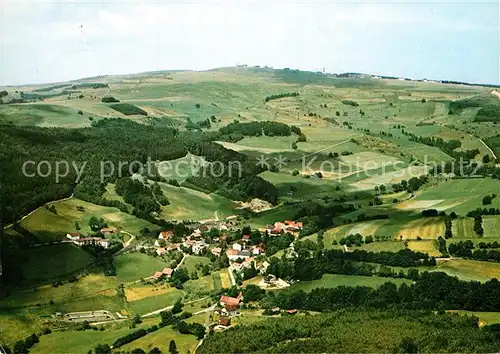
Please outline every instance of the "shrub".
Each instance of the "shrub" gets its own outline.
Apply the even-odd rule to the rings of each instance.
[[[104,96],[101,100],[101,102],[106,103],[116,103],[120,102],[119,100],[111,96]]]

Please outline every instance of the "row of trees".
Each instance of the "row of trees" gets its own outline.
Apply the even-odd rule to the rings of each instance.
[[[372,275],[377,272],[376,268],[370,266],[365,263],[376,263],[388,266],[410,267],[423,266],[436,266],[436,260],[425,253],[415,252],[408,249],[401,250],[397,252],[369,252],[362,250],[355,250],[351,252],[344,252],[340,250],[323,250],[318,248],[311,242],[302,242],[298,241],[293,245],[299,257],[293,259],[285,258],[283,259],[271,258],[270,265],[267,269],[266,273],[271,274],[284,279],[292,280],[310,280],[319,279],[325,274],[343,274]],[[412,277],[416,274],[408,272],[408,275],[402,274],[403,277]],[[366,264],[358,264],[362,262]]]
[[[235,121],[226,126],[219,129],[219,133],[221,138],[228,138],[232,141],[235,141],[235,137],[241,137],[240,139],[245,136],[259,136],[263,135],[270,136],[290,136],[292,132],[291,127],[285,124],[277,122],[271,121],[259,121],[242,123]]]
[[[456,151],[456,149],[460,148],[462,145],[460,141],[456,139],[446,141],[442,138],[430,137],[421,137],[409,132],[403,130],[403,134],[409,136],[409,140],[430,146],[438,147],[444,152],[457,160],[461,159],[466,160],[471,160],[480,153],[479,149],[475,149],[460,151]]]
[[[285,93],[273,94],[265,97],[265,102],[268,102],[272,100],[288,97],[294,97],[299,96],[299,93],[297,92],[288,92],[290,93]]]

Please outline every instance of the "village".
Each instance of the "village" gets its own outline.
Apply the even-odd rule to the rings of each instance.
[[[286,239],[283,249],[287,249],[287,257],[294,257],[293,242],[299,235],[303,227],[303,223],[290,220],[279,221],[262,228],[253,230],[247,226],[242,229],[236,228],[231,220],[213,221],[200,224],[193,228],[186,234],[176,234],[174,230],[170,229],[160,231],[155,238],[143,238],[138,242],[122,242],[123,248],[119,252],[139,252],[147,254],[155,258],[167,258],[174,255],[182,255],[176,265],[155,270],[150,276],[142,278],[142,282],[158,286],[166,284],[174,284],[172,280],[176,273],[182,266],[185,259],[190,256],[206,257],[219,262],[225,266],[229,275],[231,288],[233,292],[238,288],[236,296],[221,295],[216,302],[210,306],[212,323],[211,327],[215,330],[222,330],[229,327],[233,318],[241,315],[240,308],[244,301],[243,282],[260,276],[256,285],[263,290],[270,289],[282,289],[291,286],[287,282],[266,272],[270,265],[269,258],[274,255],[276,248],[271,255],[266,252],[266,245],[278,240]],[[78,232],[71,232],[66,235],[65,243],[72,243],[80,247],[92,245],[108,249],[113,242],[117,242],[121,229],[107,226],[101,228],[91,236],[85,236]],[[106,309],[102,310],[72,313],[56,313],[52,318],[72,322],[79,322],[86,321],[90,323],[123,320],[128,317],[119,313],[111,314]],[[158,302],[157,306],[160,310],[166,306]],[[273,314],[280,314],[280,309],[273,309]],[[287,310],[286,314],[295,314],[293,310]]]

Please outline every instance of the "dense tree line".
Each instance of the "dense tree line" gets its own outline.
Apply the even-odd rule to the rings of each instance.
[[[484,208],[477,208],[476,210],[470,211],[465,215],[468,217],[473,217],[487,215],[500,215],[500,209],[494,208],[488,208],[490,209]]]
[[[356,101],[350,100],[342,100],[342,103],[346,105],[349,105],[355,107],[359,106],[359,105]]]
[[[392,188],[394,192],[400,192],[405,190],[409,193],[412,193],[416,191],[423,185],[428,182],[428,176],[422,175],[424,176],[417,177],[413,177],[407,181],[403,179],[400,183],[392,184]]]
[[[398,287],[393,283],[386,283],[376,289],[365,287],[340,287],[328,289],[322,288],[316,288],[309,292],[289,290],[278,292],[270,292],[262,301],[263,307],[278,307],[286,309],[301,309],[317,311],[326,311],[349,306],[368,306],[384,308],[390,306],[418,309],[459,309],[479,311],[497,311],[500,305],[500,299],[497,295],[500,290],[500,283],[496,278],[484,283],[475,281],[471,282],[463,281],[441,272],[422,272],[412,285],[403,284]]]
[[[299,96],[299,93],[297,92],[289,92],[290,93],[271,94],[273,95],[266,96],[264,101],[267,102],[271,101],[272,100],[288,97],[294,97]]]
[[[259,121],[242,123],[235,121],[219,129],[218,133],[220,139],[232,141],[237,141],[246,136],[290,136],[292,132],[292,128],[286,124],[270,121]]]
[[[369,252],[362,250],[355,250],[351,252],[345,252],[336,249],[330,250],[313,249],[306,244],[299,243],[294,247],[299,255],[294,259],[287,258],[279,259],[275,257],[271,258],[270,265],[265,272],[284,279],[305,280],[310,280],[319,279],[325,274],[341,274],[374,275],[374,268],[356,264],[356,262],[375,263],[381,264],[387,266],[412,267],[421,266],[435,266],[436,262],[434,258],[425,253],[415,252],[408,249],[401,250],[397,252]]]
[[[446,141],[442,138],[430,137],[421,137],[403,130],[403,134],[409,136],[409,140],[430,146],[437,147],[450,156],[457,160],[462,159],[467,161],[472,159],[480,153],[479,149],[475,149],[460,151],[455,151],[462,146],[461,141],[454,139]]]
[[[500,246],[497,241],[495,245],[495,243],[489,243],[487,244],[483,242],[478,245],[479,249],[475,249],[474,244],[469,240],[465,241],[461,241],[457,243],[450,244],[448,248],[451,255],[468,258],[481,261],[485,261],[500,262],[500,251],[493,249],[487,249],[490,248],[499,248]]]

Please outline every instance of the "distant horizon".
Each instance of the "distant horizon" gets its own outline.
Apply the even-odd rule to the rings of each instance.
[[[297,2],[255,0],[238,2],[221,0],[208,3],[194,2],[139,2],[131,0],[118,0],[111,2],[73,2],[65,0],[42,2],[4,0],[0,4],[0,86],[16,86],[68,81],[86,77],[157,71],[167,67],[198,71],[247,63],[264,63],[268,66],[278,68],[290,67],[305,71],[326,71],[330,73],[356,72],[387,76],[465,82],[473,84],[500,85],[500,14],[500,2],[493,0],[477,2],[457,1],[369,0],[359,1],[331,0],[327,2]]]
[[[72,78],[67,80],[33,83],[33,82],[9,85],[0,85],[0,87],[14,87],[37,86],[50,85],[68,82],[77,82],[83,80],[90,80],[95,78],[115,76],[131,76],[151,73],[170,72],[205,72],[214,71],[222,69],[243,68],[258,68],[274,70],[288,70],[292,71],[296,70],[304,72],[320,73],[326,75],[331,75],[354,74],[365,75],[373,77],[380,77],[384,79],[402,79],[414,81],[421,81],[426,80],[429,82],[465,84],[465,85],[491,87],[500,87],[500,84],[496,84],[487,82],[469,82],[457,80],[451,80],[444,78],[436,78],[424,77],[420,78],[414,77],[393,75],[389,75],[381,73],[359,72],[352,71],[334,72],[315,70],[311,70],[288,67],[277,68],[266,65],[252,64],[237,64],[233,66],[221,66],[205,69],[160,69],[123,73],[99,74],[84,77]]]

